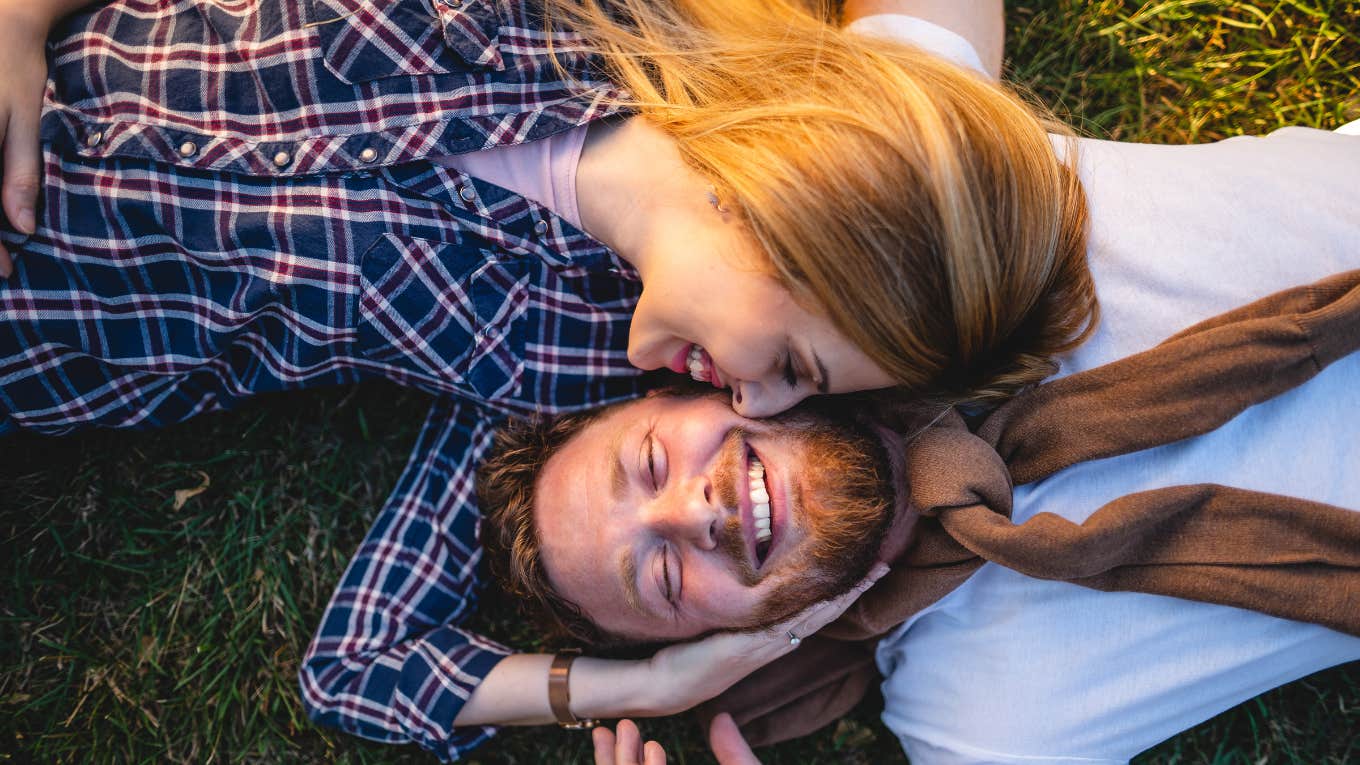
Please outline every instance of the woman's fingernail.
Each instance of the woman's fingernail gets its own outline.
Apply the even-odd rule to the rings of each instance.
[[[871,570],[870,577],[875,580],[879,579],[887,573],[890,569],[890,568],[887,564],[880,561],[875,564]]]
[[[33,208],[21,208],[18,213],[16,224],[17,228],[24,234],[33,234],[35,231],[35,216]]]

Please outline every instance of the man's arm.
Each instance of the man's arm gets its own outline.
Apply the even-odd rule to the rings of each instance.
[[[1004,52],[1004,0],[845,0],[842,23],[847,24],[866,16],[881,14],[898,14],[910,16],[933,23],[959,35],[969,42],[978,53],[986,71],[994,78],[999,78]]]
[[[336,587],[300,669],[301,696],[312,719],[369,739],[393,742],[414,741],[444,759],[452,759],[481,743],[494,732],[481,726],[455,729],[452,723],[481,680],[510,651],[479,636],[456,627],[474,608],[477,564],[481,555],[475,540],[478,521],[473,483],[474,465],[490,445],[492,427],[474,408],[443,398],[433,406],[401,478]]]

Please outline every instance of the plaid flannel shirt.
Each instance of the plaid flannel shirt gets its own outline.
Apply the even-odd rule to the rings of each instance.
[[[532,7],[495,0],[287,0],[275,3],[209,0],[121,0],[77,15],[58,28],[49,44],[50,81],[42,124],[44,189],[36,235],[0,234],[17,255],[16,274],[0,286],[0,433],[20,428],[59,434],[81,426],[154,427],[227,407],[254,393],[383,377],[439,395],[403,476],[338,585],[300,670],[303,700],[313,718],[371,739],[416,742],[444,758],[453,759],[490,736],[491,728],[454,729],[458,709],[507,650],[457,627],[473,608],[479,556],[473,470],[504,413],[579,408],[637,395],[639,375],[625,360],[628,322],[641,287],[631,269],[606,248],[534,201],[431,162],[428,158],[542,138],[613,112],[603,99],[616,92],[575,37],[561,33],[552,43],[574,77],[566,81],[551,65],[541,18]]]

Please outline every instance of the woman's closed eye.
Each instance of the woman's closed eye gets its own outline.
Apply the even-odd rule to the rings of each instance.
[[[790,346],[785,351],[780,368],[780,372],[783,379],[790,388],[797,388],[806,380],[810,379],[813,386],[818,393],[825,394],[829,392],[829,384],[826,378],[826,368],[817,355],[815,350],[810,350],[812,362],[801,352],[797,352]]]
[[[783,364],[782,375],[785,382],[791,388],[796,388],[799,382],[798,374],[793,361],[793,355],[791,351],[786,351]]]

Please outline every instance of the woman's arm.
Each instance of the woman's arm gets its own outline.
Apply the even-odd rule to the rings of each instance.
[[[876,14],[900,14],[915,17],[941,26],[963,37],[975,48],[988,74],[999,79],[1004,51],[1004,0],[845,0],[842,23],[849,24],[857,19]]]
[[[866,590],[887,572],[887,567],[879,563],[865,580],[840,597],[812,606],[783,623],[764,630],[739,633],[718,633],[702,640],[665,647],[647,660],[612,660],[580,657],[572,665],[569,677],[570,710],[578,718],[654,717],[681,712],[719,695],[745,676],[794,649],[788,634],[811,635],[838,617]],[[554,722],[547,695],[548,672],[553,656],[541,654],[517,654],[502,659],[482,680],[456,717],[455,726],[502,724],[546,724]]]
[[[33,233],[40,178],[38,135],[43,93],[47,75],[43,44],[53,25],[63,17],[88,4],[92,0],[0,0],[0,73],[0,151],[0,161],[3,165],[3,174],[0,178],[0,202],[10,226],[25,234]],[[8,277],[13,269],[9,252],[0,243],[0,278]]]

